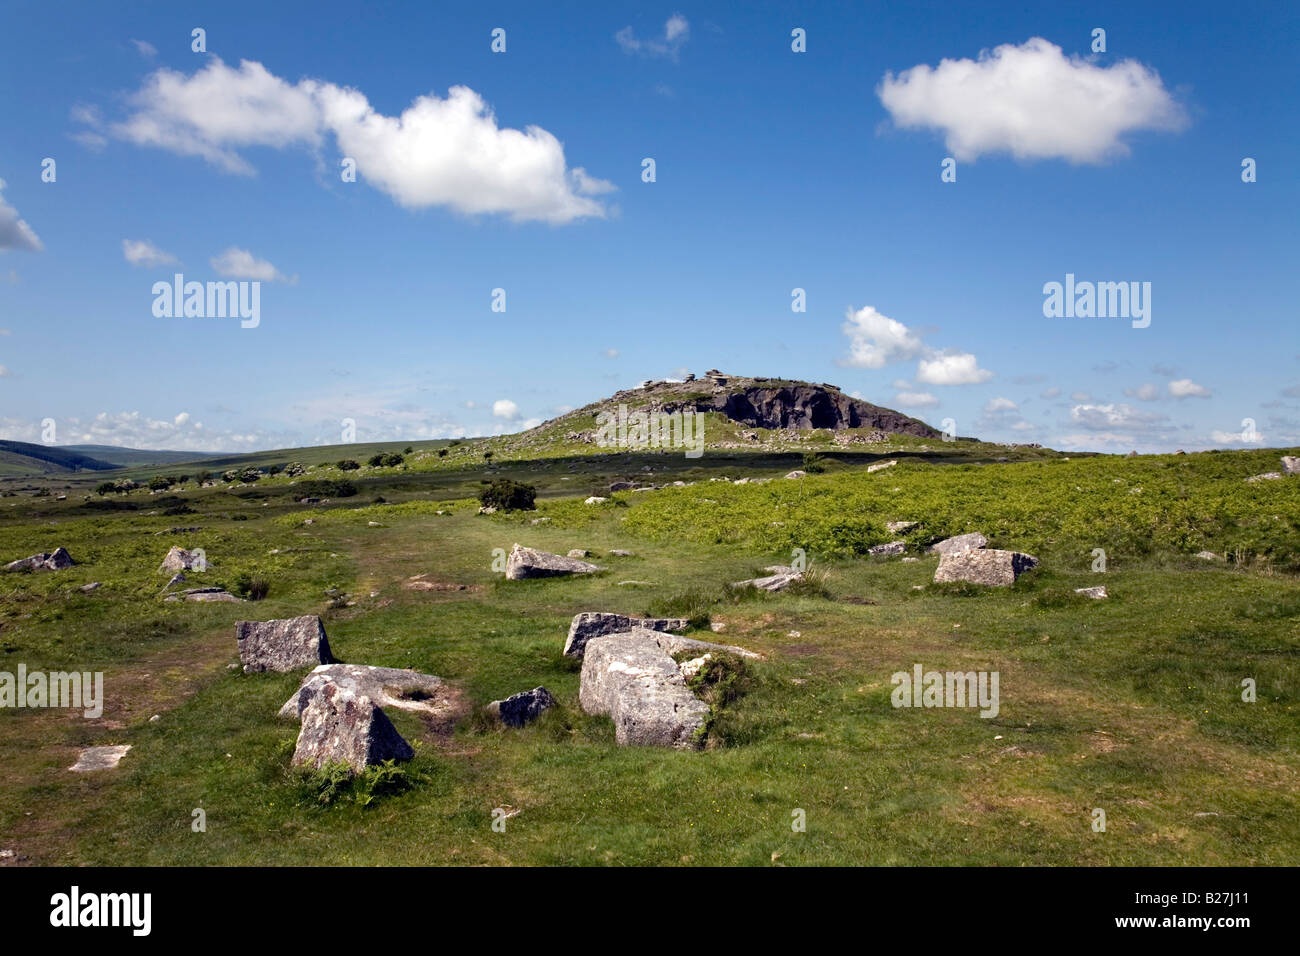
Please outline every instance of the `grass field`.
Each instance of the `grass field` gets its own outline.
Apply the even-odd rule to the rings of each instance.
[[[295,505],[290,481],[95,498],[135,510],[94,510],[81,484],[64,500],[25,493],[0,500],[0,556],[7,560],[64,545],[78,563],[68,571],[0,576],[0,669],[104,671],[107,702],[99,720],[62,710],[0,710],[0,847],[16,854],[0,863],[151,864],[1256,864],[1295,865],[1300,846],[1300,478],[1246,484],[1244,477],[1277,468],[1278,451],[1065,460],[1028,450],[996,464],[985,447],[962,457],[936,447],[871,475],[863,467],[891,450],[832,452],[826,474],[742,486],[709,478],[777,477],[800,463],[790,450],[681,455],[514,457],[491,471],[539,485],[538,511],[480,516],[471,497],[488,474],[480,457],[360,472],[357,496],[318,506]],[[391,714],[416,751],[408,789],[370,801],[321,804],[289,765],[297,728],[275,717],[302,675],[245,675],[235,669],[234,621],[321,613],[336,656],[347,662],[414,668],[457,683],[472,711],[454,730]],[[560,655],[570,617],[579,611],[671,612],[705,612],[723,640],[764,654],[749,666],[744,695],[718,715],[706,750],[685,752],[616,747],[610,721],[579,710],[577,666]],[[1002,591],[930,583],[937,561],[922,550],[934,538],[971,530],[1044,559],[1041,567]],[[998,671],[1002,698],[996,719],[969,709],[894,709],[890,675],[918,663],[928,669]],[[170,544],[203,548],[214,566],[191,583],[232,585],[244,573],[267,578],[268,598],[248,604],[163,603],[158,565]],[[609,571],[585,578],[506,582],[491,570],[493,550],[517,543],[553,551],[588,548]],[[725,587],[798,549],[804,548],[825,591],[740,598]],[[482,704],[543,683],[562,705],[525,730],[504,730],[475,715]],[[623,475],[697,483],[582,505],[584,496]],[[923,522],[906,536],[915,563],[864,557],[891,519]],[[85,775],[66,772],[81,746],[132,743],[118,769]],[[410,591],[400,585],[419,572],[467,590]],[[1075,596],[1075,587],[1107,586],[1106,602]],[[1254,679],[1258,700],[1242,701],[1242,679]],[[1093,572],[1094,549],[1106,550],[1106,572]],[[191,829],[194,809],[205,811],[206,833]],[[491,826],[498,807],[509,815],[502,833]],[[1106,832],[1093,830],[1094,810],[1105,810]]]

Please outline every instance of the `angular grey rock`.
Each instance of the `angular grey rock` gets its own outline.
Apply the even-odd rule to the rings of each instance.
[[[788,566],[777,565],[768,567],[766,570],[770,572],[769,576],[741,581],[732,583],[736,587],[750,586],[764,590],[774,592],[783,591],[793,583],[803,579],[803,573]]]
[[[58,546],[53,552],[44,552],[11,562],[5,566],[5,571],[21,571],[28,570],[37,571],[50,570],[54,571],[61,570],[71,567],[74,563],[66,549]]]
[[[353,695],[335,684],[328,684],[312,696],[301,715],[301,726],[292,761],[295,766],[323,767],[328,764],[345,763],[356,773],[387,760],[406,760],[414,757],[414,751],[398,732],[384,712],[369,697]]]
[[[887,530],[891,533],[904,533],[918,526],[920,522],[914,521],[891,521],[886,524]]]
[[[1195,556],[1203,560],[1214,561],[1220,560],[1220,556],[1212,551],[1204,550],[1197,553]]]
[[[948,538],[934,544],[929,549],[932,553],[947,554],[973,549],[982,549],[988,544],[987,539],[981,534],[977,532],[972,532]]]
[[[188,589],[182,593],[184,601],[201,602],[245,603],[242,599],[220,587]]]
[[[868,547],[867,554],[875,556],[890,556],[903,554],[906,548],[906,542],[902,541],[896,541]]]
[[[563,651],[565,657],[582,658],[587,644],[594,637],[636,629],[643,629],[664,632],[685,630],[689,623],[687,619],[656,619],[638,618],[611,612],[581,612],[573,617]]]
[[[1074,593],[1086,596],[1091,599],[1104,599],[1109,598],[1105,586],[1095,586],[1097,587],[1077,588]]]
[[[173,545],[168,551],[159,568],[159,572],[178,572],[190,570],[203,571],[210,567],[200,550],[191,551]]]
[[[634,556],[633,552],[629,550],[619,549],[612,549],[608,552],[610,556],[629,557]]]
[[[867,471],[868,473],[872,473],[892,467],[897,464],[897,460],[889,460],[889,461],[878,463],[868,466]]]
[[[571,549],[567,552],[567,556],[571,558],[585,558],[591,556],[591,552],[587,549],[575,548],[576,549]]]
[[[451,688],[441,678],[411,670],[351,664],[326,664],[318,666],[304,679],[299,688],[279,710],[278,717],[298,720],[313,696],[328,686],[334,686],[353,696],[370,698],[377,706],[394,708],[444,718],[455,703]]]
[[[806,477],[806,472],[802,470],[795,470],[788,473],[784,476],[787,479],[797,479]]]
[[[1249,483],[1253,483],[1265,480],[1279,480],[1284,476],[1279,472],[1269,472],[1248,477],[1244,480]]]
[[[84,593],[89,593],[102,587],[102,582],[91,582],[80,587],[79,590]]]
[[[943,554],[933,580],[937,583],[963,581],[988,586],[1004,586],[1012,584],[1023,573],[1038,565],[1037,558],[1018,552],[1003,550],[970,549]]]
[[[507,560],[506,579],[517,580],[563,575],[593,573],[605,569],[580,560],[529,548],[523,547],[515,543]]]
[[[90,746],[80,751],[77,761],[68,769],[73,772],[87,772],[115,768],[133,745]]]
[[[618,481],[610,483],[609,487],[610,492],[628,491],[633,490],[636,486],[634,482],[626,481]]]
[[[540,686],[531,690],[515,694],[503,700],[491,702],[487,708],[489,713],[497,717],[502,723],[512,727],[522,727],[536,719],[545,711],[556,704],[555,699],[545,687]]]
[[[595,504],[600,504],[606,502],[608,498],[600,496],[591,496],[584,500],[584,504],[590,505]]]
[[[317,615],[305,615],[299,617],[258,622],[246,621],[237,622],[235,626],[241,661],[245,673],[271,671],[286,672],[309,666],[334,663],[322,620]]]
[[[588,714],[608,714],[614,722],[616,741],[621,745],[665,746],[692,750],[700,745],[700,733],[706,724],[711,708],[692,693],[672,656],[658,641],[664,636],[653,630],[636,629],[594,639],[588,646],[581,673],[580,704]]]
[[[1300,457],[1294,456],[1283,456],[1281,459],[1284,474],[1289,475],[1300,475]]]

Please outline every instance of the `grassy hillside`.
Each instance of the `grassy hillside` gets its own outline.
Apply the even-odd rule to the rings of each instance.
[[[773,450],[687,460],[675,455],[578,456],[506,461],[491,469],[544,487],[537,511],[481,516],[470,496],[489,472],[481,457],[458,468],[443,460],[352,473],[360,493],[319,506],[295,505],[289,479],[92,498],[17,495],[0,503],[0,556],[7,560],[63,544],[79,564],[64,572],[0,576],[0,643],[6,668],[104,670],[108,701],[97,721],[62,712],[0,709],[0,843],[20,863],[138,863],[1021,864],[1290,864],[1300,852],[1300,503],[1300,478],[1247,484],[1243,477],[1276,468],[1277,452],[997,462],[913,454],[889,470],[865,473],[875,454],[835,455],[827,473],[798,480],[779,478],[802,456]],[[301,675],[246,675],[227,667],[237,660],[233,621],[321,613],[336,654],[348,662],[415,668],[455,682],[470,708],[454,731],[394,713],[395,724],[417,747],[406,791],[370,802],[323,805],[289,763],[297,729],[274,715]],[[560,654],[571,614],[594,610],[688,614],[723,629],[718,638],[763,652],[713,729],[711,747],[697,754],[617,747],[610,722],[578,708],[578,670]],[[931,584],[936,562],[922,548],[933,537],[967,529],[1041,556],[1044,565],[1005,591]],[[916,663],[942,670],[998,670],[1002,712],[990,721],[967,709],[894,710],[890,675]],[[265,601],[236,605],[163,603],[157,566],[170,544],[204,548],[213,566],[193,582],[234,587],[247,575],[270,584]],[[517,542],[554,551],[588,547],[609,570],[589,578],[507,582],[491,570],[493,550]],[[792,545],[807,549],[816,580],[800,593],[743,597],[726,586],[789,554]],[[483,703],[543,683],[562,706],[524,731],[504,731],[475,715]],[[888,539],[884,520],[922,521],[907,537],[915,563],[861,557],[862,545]],[[132,743],[118,769],[85,776],[66,772],[82,745]],[[582,505],[586,494],[624,473],[696,485],[613,495],[606,505]],[[417,572],[465,590],[413,591],[401,586]],[[1103,583],[1110,600],[1088,602],[1073,589]],[[513,811],[504,834],[490,829],[495,807]],[[193,808],[206,810],[207,833],[190,830]],[[1107,550],[1107,571],[1091,571],[1093,547]],[[1093,809],[1106,809],[1108,832],[1092,831]],[[1244,677],[1257,682],[1255,703],[1240,699]],[[794,810],[807,813],[807,833],[790,830]],[[709,478],[772,477],[757,486]]]

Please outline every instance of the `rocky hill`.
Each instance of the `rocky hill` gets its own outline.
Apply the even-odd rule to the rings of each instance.
[[[700,378],[690,377],[683,382],[647,381],[637,388],[619,391],[607,399],[569,414],[588,414],[622,404],[630,408],[647,406],[669,412],[692,410],[699,412],[717,412],[740,424],[755,428],[800,430],[866,428],[889,434],[903,434],[926,438],[940,438],[942,433],[921,420],[847,395],[834,385],[793,380],[729,375],[713,369]]]

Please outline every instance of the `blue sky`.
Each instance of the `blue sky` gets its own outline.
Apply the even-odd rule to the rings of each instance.
[[[353,418],[360,441],[510,432],[641,381],[708,369],[832,382],[864,398],[985,439],[1109,451],[1242,447],[1245,418],[1262,445],[1300,445],[1300,353],[1295,290],[1298,209],[1296,96],[1300,14],[1294,4],[1092,4],[1085,10],[1026,4],[557,4],[388,4],[376,12],[351,4],[50,5],[6,2],[0,54],[0,437],[35,441],[53,418],[58,442],[233,450],[340,441],[340,421]],[[236,318],[156,318],[152,285],[180,271],[191,281],[261,278],[260,324],[244,329]],[[1070,273],[1080,281],[1151,283],[1151,319],[1044,317],[1044,285]],[[357,182],[341,181],[340,159],[356,152]],[[944,158],[956,158],[956,182],[940,181]],[[806,312],[791,312],[792,289],[806,290]],[[206,52],[191,51],[193,27],[206,30]],[[791,50],[793,28],[806,30],[806,53]],[[1255,159],[1257,182],[1242,182],[1243,158]],[[1106,52],[1092,53],[1094,28],[1106,30]],[[506,312],[492,312],[493,289],[505,289]],[[490,49],[496,27],[505,29],[505,53]],[[55,181],[41,181],[44,158],[55,159]],[[655,182],[642,181],[644,158],[655,159]]]

